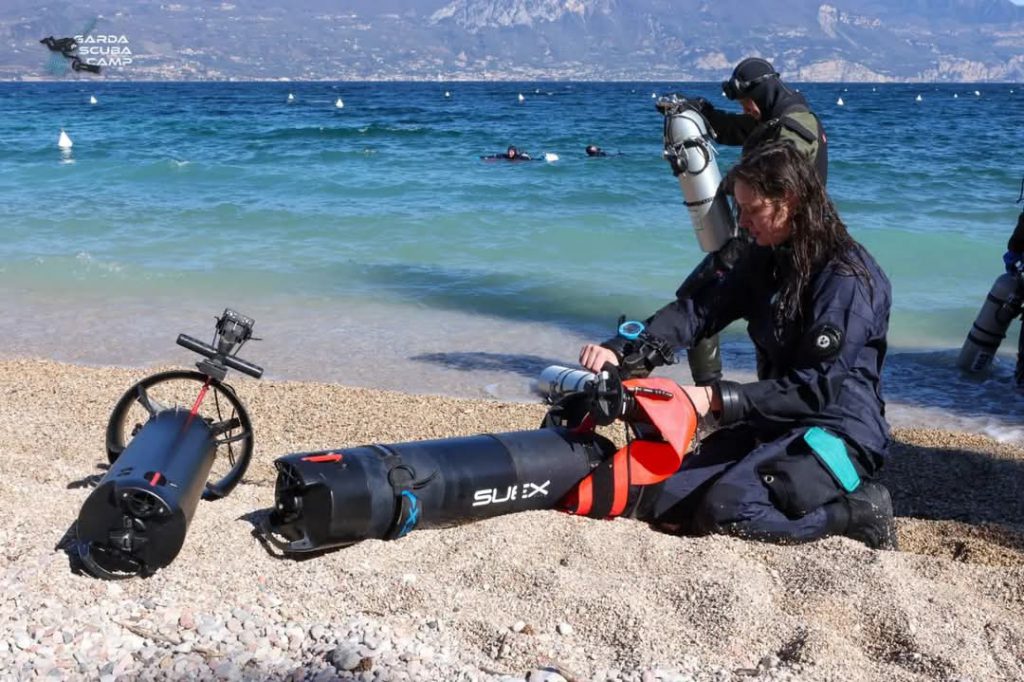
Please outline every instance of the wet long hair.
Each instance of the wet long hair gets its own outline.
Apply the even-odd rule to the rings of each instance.
[[[778,325],[801,318],[801,302],[811,278],[830,262],[834,262],[839,272],[862,277],[871,288],[871,279],[857,243],[849,234],[827,193],[811,161],[789,141],[779,140],[756,148],[742,158],[726,175],[726,188],[731,194],[737,181],[741,180],[758,195],[774,203],[792,202],[793,206],[790,217],[791,233],[789,240],[776,251],[780,280],[779,295],[776,300],[775,318]]]

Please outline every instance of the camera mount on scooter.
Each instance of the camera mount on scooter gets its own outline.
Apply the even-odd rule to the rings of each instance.
[[[195,364],[201,373],[222,382],[229,367],[255,378],[261,378],[264,369],[241,358],[236,354],[248,340],[261,340],[252,336],[254,319],[240,314],[227,307],[224,312],[217,320],[213,341],[208,344],[185,334],[179,334],[176,343],[205,357]]]

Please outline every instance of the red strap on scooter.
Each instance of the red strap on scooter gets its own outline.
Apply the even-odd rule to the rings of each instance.
[[[664,378],[629,379],[623,384],[627,389],[648,388],[653,392],[633,391],[633,399],[664,440],[635,440],[604,461],[563,499],[563,508],[570,513],[600,518],[619,516],[626,511],[631,486],[653,485],[666,479],[678,470],[696,432],[697,418],[693,405],[680,387],[670,380]]]
[[[313,455],[302,457],[302,461],[307,461],[316,463],[331,462],[337,462],[343,459],[343,455],[339,453],[327,453],[325,454]]]

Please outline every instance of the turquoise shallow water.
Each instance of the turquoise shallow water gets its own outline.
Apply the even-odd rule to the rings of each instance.
[[[571,363],[582,340],[606,336],[619,313],[642,317],[664,302],[700,256],[676,182],[660,155],[661,122],[650,95],[680,90],[727,105],[713,84],[643,83],[447,83],[103,84],[0,84],[0,214],[4,235],[0,248],[3,352],[99,363],[188,362],[187,354],[171,345],[177,331],[206,332],[214,314],[228,304],[254,316],[266,341],[249,351],[273,376],[323,379],[417,391],[527,399],[530,379],[547,362]],[[985,429],[1002,436],[1017,435],[1023,399],[1008,388],[1017,326],[991,376],[968,382],[951,367],[964,335],[1001,265],[1000,255],[1016,219],[1024,93],[1014,85],[829,85],[800,86],[824,121],[831,142],[830,190],[853,234],[870,248],[893,280],[895,301],[887,391],[898,419]],[[484,163],[478,156],[501,151],[511,142],[535,154],[556,153],[556,163]],[[753,364],[740,329],[727,337],[726,362],[742,376]],[[621,155],[591,160],[582,151],[589,142]],[[70,155],[55,147],[61,127],[76,142]],[[735,148],[721,148],[723,170],[737,157]]]

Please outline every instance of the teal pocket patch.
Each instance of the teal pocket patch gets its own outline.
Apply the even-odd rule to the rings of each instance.
[[[844,441],[838,437],[819,427],[813,427],[804,433],[803,439],[821,462],[846,492],[852,492],[858,488],[861,482],[860,476],[855,469],[847,451]]]

